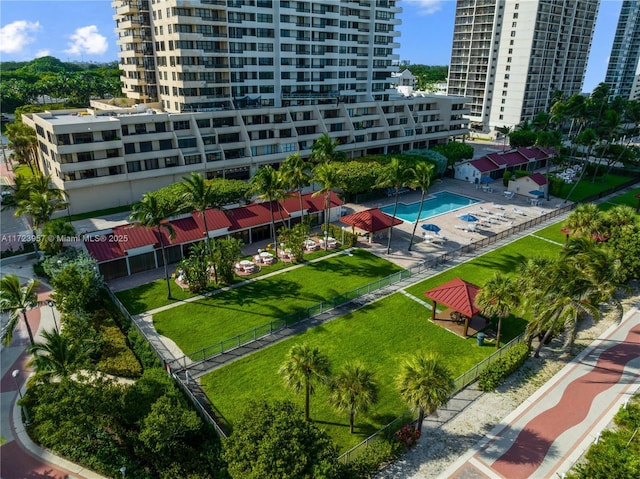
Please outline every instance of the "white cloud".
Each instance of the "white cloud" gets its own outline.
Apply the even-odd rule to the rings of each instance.
[[[35,33],[41,29],[39,22],[29,22],[22,20],[18,21],[15,21],[0,28],[0,52],[5,53],[19,53],[29,44],[35,42]]]
[[[404,0],[418,10],[416,12],[420,15],[429,15],[435,13],[441,9],[441,5],[445,0]]]
[[[79,56],[84,54],[97,55],[102,55],[108,50],[108,43],[106,37],[98,33],[98,28],[94,25],[90,25],[79,28],[69,37],[71,41],[68,44],[69,48],[64,52],[68,54]]]
[[[52,55],[51,54],[51,50],[45,49],[44,49],[37,51],[35,54],[35,58],[39,58]]]

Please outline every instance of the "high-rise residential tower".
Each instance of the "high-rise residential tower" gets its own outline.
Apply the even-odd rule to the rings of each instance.
[[[599,0],[457,0],[448,89],[448,94],[471,97],[470,127],[487,133],[501,126],[513,126],[524,120],[531,120],[539,112],[548,110],[550,101],[555,91],[561,91],[568,95],[581,92],[587,62],[595,24]]]
[[[398,55],[393,53],[400,32],[395,30],[400,21],[395,0],[329,0],[114,0],[114,6],[124,93],[143,102],[160,101],[165,111],[178,112],[251,105],[279,107],[283,106],[343,101],[347,103],[387,99],[390,92],[388,80],[397,69]]]
[[[636,0],[624,0],[622,6],[621,11],[615,35],[606,75],[605,81],[610,87],[612,97],[620,96],[626,99],[640,99],[640,92],[638,88],[634,88],[634,83],[640,83],[640,3]]]

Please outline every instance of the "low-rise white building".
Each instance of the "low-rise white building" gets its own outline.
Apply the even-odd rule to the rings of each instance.
[[[258,168],[268,164],[277,165],[290,155],[297,152],[308,158],[315,140],[325,133],[340,143],[339,150],[354,158],[370,154],[391,154],[413,149],[424,149],[468,133],[466,98],[461,97],[414,94],[384,101],[356,103],[340,103],[178,113],[163,112],[157,103],[122,107],[119,100],[92,103],[92,108],[72,111],[51,111],[23,115],[23,122],[35,129],[38,141],[40,166],[45,174],[51,174],[54,185],[68,193],[71,214],[133,204],[144,194],[176,182],[193,172],[198,172],[207,178],[220,177],[248,180]]]

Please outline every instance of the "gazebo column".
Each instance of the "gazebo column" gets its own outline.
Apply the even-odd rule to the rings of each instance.
[[[436,317],[437,302],[434,299],[433,303],[432,314],[432,320],[435,321]]]
[[[468,330],[471,317],[465,316],[464,332],[463,333],[465,337],[465,339],[468,335]]]

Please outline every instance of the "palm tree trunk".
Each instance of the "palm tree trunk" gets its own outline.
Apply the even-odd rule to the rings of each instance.
[[[163,260],[164,273],[167,286],[167,299],[172,299],[171,293],[170,282],[168,272],[167,260],[163,238],[159,226],[158,228],[158,233],[160,241]]]
[[[206,243],[207,251],[210,259],[212,259],[212,253],[211,246],[209,242],[208,227],[206,219],[206,210],[201,210],[201,213],[203,218],[203,222],[205,230],[204,234]]]
[[[304,213],[302,197],[302,192],[300,188],[298,191],[300,208],[301,222],[304,223]]]
[[[555,326],[555,320],[554,320],[549,327],[544,336],[540,341],[538,345],[534,354],[534,358],[539,358],[542,347],[547,341],[550,337]]]
[[[309,412],[310,406],[310,383],[308,378],[306,379],[305,388],[305,420],[309,422],[310,416]]]
[[[396,215],[399,196],[399,188],[397,185],[395,188],[395,198],[394,209],[392,218],[389,230],[388,239],[387,250],[387,254],[390,254],[390,250],[391,242],[392,238],[393,226],[395,222]]]
[[[35,344],[34,337],[30,326],[28,322],[26,311],[23,310],[23,319],[25,323],[29,337],[31,345],[34,346]]]
[[[274,241],[275,254],[276,260],[278,257],[278,247],[276,230],[275,223],[275,219],[273,211],[273,201],[271,201],[270,204],[270,211],[272,226],[272,233]]]
[[[351,409],[350,412],[350,433],[353,434],[354,432],[354,417],[355,415],[353,409]]]
[[[330,191],[326,194],[325,201],[325,227],[324,231],[327,233],[324,235],[325,251],[329,250],[328,249],[328,240],[327,242],[329,232],[330,214]]]
[[[423,204],[425,195],[425,191],[423,189],[422,191],[420,203],[420,206],[417,218],[414,224],[414,225],[411,238],[409,248],[408,246],[408,251],[412,251],[411,250],[414,240],[415,234],[417,227],[418,223],[420,219],[423,208]]]
[[[497,333],[496,338],[496,349],[499,349],[500,347],[501,330],[502,322],[502,316],[499,316],[498,321]]]
[[[419,407],[419,409],[417,423],[418,430],[421,431],[425,415],[425,412],[423,407]]]

